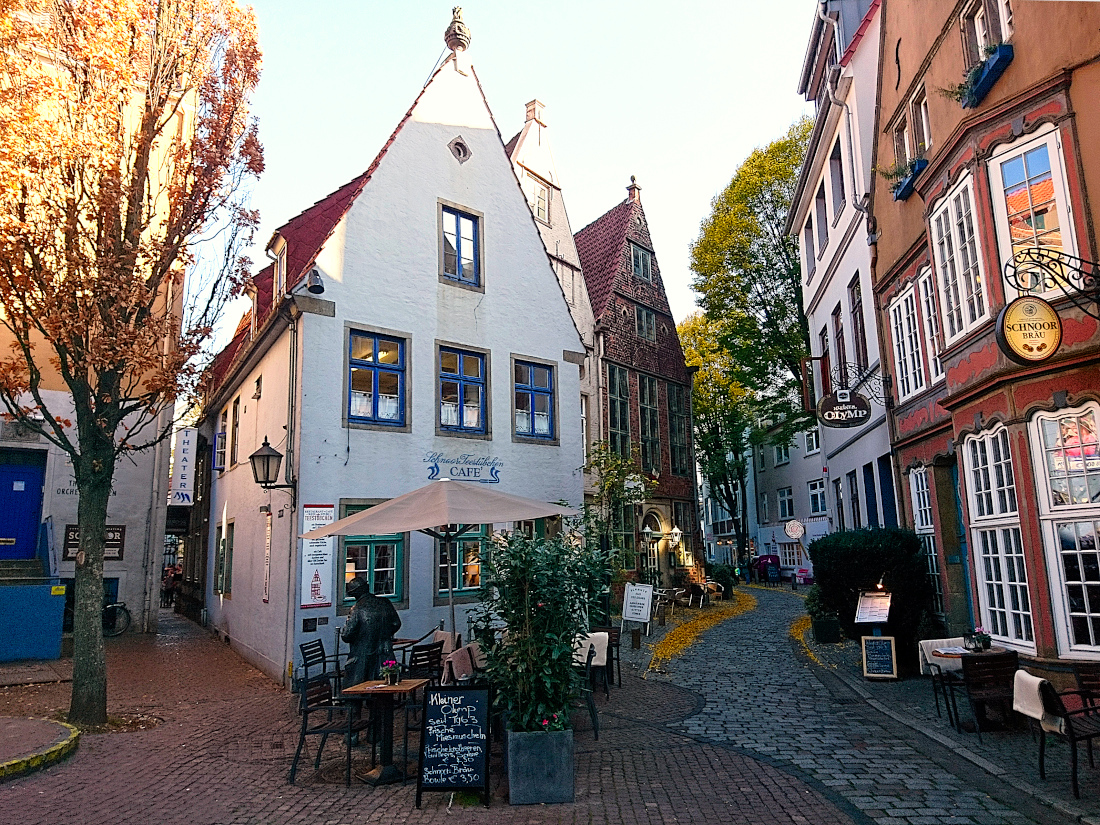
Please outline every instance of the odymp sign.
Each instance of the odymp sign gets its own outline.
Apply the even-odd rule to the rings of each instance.
[[[871,417],[871,407],[869,402],[865,397],[846,389],[838,389],[821,399],[818,406],[818,417],[823,425],[831,427],[843,428],[861,426]]]

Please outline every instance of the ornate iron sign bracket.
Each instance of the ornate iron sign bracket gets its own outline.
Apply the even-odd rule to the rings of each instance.
[[[1041,295],[1057,289],[1067,296],[1081,311],[1100,321],[1100,264],[1067,254],[1059,250],[1043,247],[1028,247],[1017,252],[1005,266],[1004,275],[1007,282],[1023,295],[1033,294]]]

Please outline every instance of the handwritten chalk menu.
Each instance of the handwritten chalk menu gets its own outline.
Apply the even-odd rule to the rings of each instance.
[[[651,617],[652,607],[653,586],[648,584],[639,584],[628,582],[625,589],[622,617],[624,621],[633,621],[648,623]]]
[[[897,671],[895,638],[888,636],[862,636],[861,640],[863,659],[863,672],[866,679],[897,679]]]
[[[423,724],[420,749],[420,767],[417,784],[416,807],[420,808],[422,791],[451,791],[476,789],[481,792],[483,804],[489,804],[490,697],[488,688],[459,687],[455,688],[429,688],[425,690],[423,709]]]
[[[864,623],[879,624],[887,622],[891,604],[891,594],[887,593],[871,591],[860,592],[855,619],[855,623]]]

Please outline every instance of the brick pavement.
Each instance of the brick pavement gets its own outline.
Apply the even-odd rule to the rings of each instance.
[[[944,720],[937,719],[927,681],[913,679],[895,683],[867,682],[857,676],[858,645],[813,647],[832,667],[821,669],[802,656],[788,634],[790,623],[804,612],[801,599],[784,589],[752,588],[758,609],[712,629],[688,655],[669,664],[667,680],[690,687],[708,698],[704,709],[683,723],[683,732],[699,739],[732,747],[781,767],[811,784],[818,782],[882,825],[992,825],[1002,823],[1100,821],[1098,774],[1083,766],[1082,785],[1086,799],[1074,801],[1068,783],[1068,753],[1065,747],[1048,743],[1048,781],[1038,787],[1036,745],[1024,730],[983,735],[989,745],[979,749],[974,735],[955,734]]]
[[[161,825],[269,825],[285,823],[434,822],[447,815],[456,822],[551,823],[640,823],[707,822],[866,825],[869,819],[822,783],[794,776],[786,767],[692,737],[681,725],[704,704],[695,692],[666,681],[639,679],[624,661],[624,687],[612,689],[610,703],[600,695],[601,735],[595,742],[584,710],[577,713],[576,801],[573,805],[509,807],[502,799],[503,789],[495,776],[492,808],[463,807],[447,794],[426,794],[421,811],[414,808],[414,785],[376,788],[323,781],[331,774],[340,774],[339,751],[331,742],[320,776],[305,768],[296,787],[285,779],[297,737],[294,698],[241,661],[230,649],[180,618],[162,613],[161,634],[155,638],[128,636],[109,642],[110,713],[147,713],[163,720],[156,728],[123,734],[84,735],[75,756],[44,771],[0,785],[0,823],[82,825],[155,822]],[[68,684],[9,687],[0,690],[0,715],[19,715],[67,706]]]

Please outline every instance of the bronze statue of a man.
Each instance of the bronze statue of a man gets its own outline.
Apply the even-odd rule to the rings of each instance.
[[[344,683],[348,686],[379,678],[380,668],[383,662],[394,659],[393,636],[401,628],[401,621],[392,603],[371,593],[367,581],[360,577],[355,577],[346,584],[346,593],[357,600],[341,632],[341,638],[349,644],[351,654],[345,666]]]

